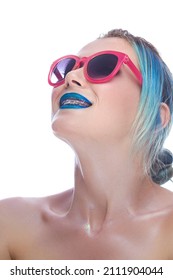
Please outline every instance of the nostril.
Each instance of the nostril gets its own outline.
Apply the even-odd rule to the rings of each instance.
[[[81,85],[78,81],[74,80],[71,81],[79,86],[81,86]]]

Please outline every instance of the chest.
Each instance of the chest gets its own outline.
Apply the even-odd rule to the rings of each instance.
[[[166,253],[161,229],[158,223],[153,223],[139,222],[137,223],[121,223],[120,225],[116,225],[107,230],[102,230],[101,232],[92,234],[83,229],[71,228],[62,224],[57,228],[51,226],[43,227],[41,232],[39,230],[32,240],[28,240],[28,244],[25,244],[25,249],[20,254],[22,255],[21,259],[58,259],[62,260],[71,259],[83,259],[87,260],[110,259],[116,260],[117,259],[121,260],[136,259],[164,259]]]

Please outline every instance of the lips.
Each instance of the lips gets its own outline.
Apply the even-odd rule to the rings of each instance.
[[[87,98],[80,94],[74,92],[70,92],[63,95],[60,99],[60,109],[82,109],[90,107],[92,104]]]

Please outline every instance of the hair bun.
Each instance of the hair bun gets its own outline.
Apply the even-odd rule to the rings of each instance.
[[[169,150],[165,149],[161,151],[158,157],[158,159],[162,162],[163,162],[164,165],[172,165],[173,161],[173,155]]]
[[[173,156],[171,152],[169,150],[165,149],[161,151],[151,169],[151,177],[154,182],[158,184],[163,184],[170,180],[173,176],[173,165],[172,167],[173,160]]]

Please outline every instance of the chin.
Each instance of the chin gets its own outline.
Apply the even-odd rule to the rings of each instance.
[[[55,116],[52,118],[52,122],[51,127],[52,125],[52,130],[55,136],[64,141],[68,143],[72,141],[69,140],[71,139],[71,140],[82,134],[82,124],[79,118],[78,117],[78,122],[75,117],[73,118],[72,114],[69,114],[68,111],[67,113],[53,115]],[[69,115],[69,117],[68,118],[68,113]]]

